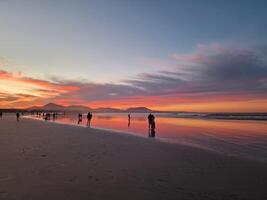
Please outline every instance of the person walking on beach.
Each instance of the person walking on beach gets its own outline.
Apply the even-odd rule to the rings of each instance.
[[[91,125],[92,113],[90,112],[88,112],[87,117],[87,126],[91,127]]]
[[[130,127],[131,115],[129,112],[128,117],[128,127]]]
[[[79,125],[82,121],[82,114],[80,112],[78,115],[78,123]]]
[[[19,112],[16,113],[17,121],[19,121],[20,116]]]

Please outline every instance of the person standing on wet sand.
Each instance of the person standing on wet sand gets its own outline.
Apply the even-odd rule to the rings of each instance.
[[[128,127],[130,127],[131,118],[131,114],[129,112],[128,117]]]
[[[4,113],[0,112],[0,118],[2,118],[3,114]]]
[[[148,115],[148,123],[149,127],[148,125],[149,131],[149,137],[150,135],[151,131],[150,133],[151,128],[151,124],[153,116],[151,113]]]
[[[91,124],[92,114],[91,112],[88,112],[87,117],[87,126],[89,126],[90,128]]]
[[[19,112],[16,113],[17,121],[19,121],[20,116]]]

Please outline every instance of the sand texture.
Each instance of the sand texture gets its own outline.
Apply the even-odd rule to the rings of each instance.
[[[153,200],[163,199],[186,200],[194,199],[199,200],[219,200],[223,199],[228,200],[248,199],[255,200],[259,199],[267,200],[267,163],[227,157],[213,152],[181,145],[164,143],[151,138],[144,138],[94,129],[46,122],[29,119],[22,119],[18,123],[14,117],[7,116],[0,120],[0,199],[11,200],[81,200],[92,199]]]

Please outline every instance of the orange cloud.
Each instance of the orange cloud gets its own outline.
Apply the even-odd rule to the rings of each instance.
[[[20,107],[27,106],[32,103],[39,104],[45,101],[70,92],[79,90],[79,86],[66,85],[43,80],[36,79],[24,76],[20,73],[15,74],[6,71],[0,70],[0,107],[14,107],[12,106]]]
[[[39,87],[48,89],[52,89],[56,90],[60,92],[69,91],[79,90],[80,89],[76,86],[66,86],[54,83],[52,83],[48,81],[40,80],[27,77],[23,77],[21,74],[17,75],[15,75],[11,73],[4,71],[0,71],[0,77],[2,80],[4,79],[12,81],[25,83],[30,85]]]

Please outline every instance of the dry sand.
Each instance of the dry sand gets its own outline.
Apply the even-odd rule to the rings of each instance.
[[[4,117],[0,122],[0,199],[29,200],[60,200],[111,199],[141,199],[150,200],[186,199],[207,200],[212,199],[216,200],[247,199],[255,200],[259,199],[267,200],[267,163],[252,161],[240,160],[236,158],[228,157],[211,152],[181,145],[163,143],[151,138],[142,138],[106,131],[26,119],[16,122],[15,117]]]

